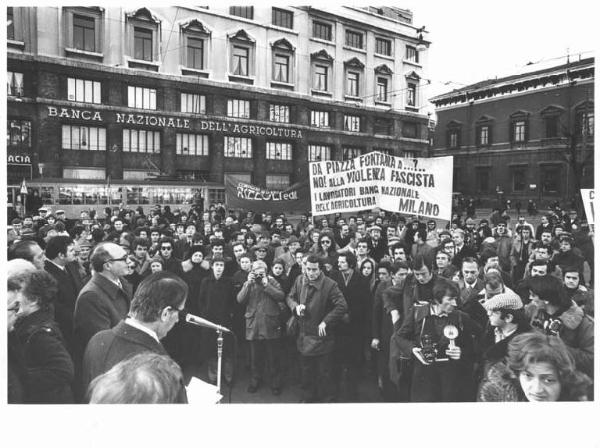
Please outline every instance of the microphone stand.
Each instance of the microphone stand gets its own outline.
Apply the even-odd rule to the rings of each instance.
[[[223,334],[222,330],[217,330],[217,388],[217,393],[221,396],[221,373],[222,365],[223,343]],[[222,399],[220,397],[217,403],[220,404]]]

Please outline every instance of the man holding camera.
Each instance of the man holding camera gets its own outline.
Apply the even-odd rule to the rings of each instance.
[[[285,295],[279,284],[274,278],[267,275],[267,265],[262,260],[253,261],[252,268],[237,297],[237,301],[243,305],[247,302],[245,315],[246,323],[246,338],[249,342],[250,348],[251,380],[247,391],[254,394],[260,386],[262,371],[265,366],[265,359],[270,372],[272,393],[278,396],[281,392],[281,343],[282,331],[279,319],[280,309],[277,302],[284,302]]]
[[[473,391],[474,340],[478,340],[481,335],[481,328],[465,313],[456,309],[459,289],[455,282],[442,278],[437,278],[434,283],[431,302],[425,304],[417,303],[410,308],[398,333],[399,344],[404,356],[414,359],[414,367],[411,388],[411,402],[449,402],[474,401]]]
[[[346,301],[336,282],[325,276],[322,270],[322,261],[316,254],[310,254],[306,260],[304,274],[297,279],[287,297],[287,304],[299,321],[299,333],[297,339],[297,347],[301,356],[302,382],[303,397],[302,402],[333,401],[332,369],[334,344],[333,328],[343,317],[347,310]]]

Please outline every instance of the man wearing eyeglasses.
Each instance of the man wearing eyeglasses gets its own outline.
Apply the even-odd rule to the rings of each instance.
[[[179,320],[179,314],[184,308],[188,292],[188,285],[177,276],[169,272],[162,271],[151,275],[141,282],[131,303],[128,316],[111,329],[102,331],[93,336],[86,348],[83,361],[83,391],[86,391],[89,384],[93,379],[111,369],[114,365],[123,360],[143,352],[151,352],[167,356],[167,352],[160,342]],[[183,403],[187,402],[184,385],[180,384],[178,402]]]
[[[119,245],[109,242],[97,244],[91,255],[90,260],[93,271],[92,277],[80,292],[75,305],[73,328],[74,342],[74,354],[76,369],[81,359],[86,346],[90,339],[98,332],[112,328],[127,315],[132,295],[132,287],[123,277],[129,274],[127,262],[127,252]]]

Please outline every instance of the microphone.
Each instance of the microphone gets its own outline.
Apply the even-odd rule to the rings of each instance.
[[[226,333],[231,333],[231,330],[225,327],[221,326],[203,318],[182,311],[180,314],[180,318],[185,321],[192,324],[203,327],[212,329]]]

